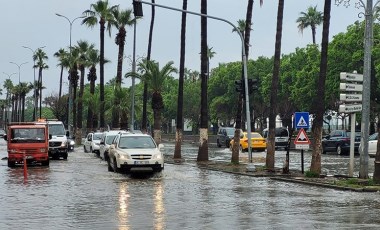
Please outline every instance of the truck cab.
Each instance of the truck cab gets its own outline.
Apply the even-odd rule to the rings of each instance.
[[[38,163],[44,166],[49,166],[49,158],[48,154],[49,140],[49,136],[47,126],[42,124],[38,124],[31,122],[20,122],[16,123],[12,123],[8,124],[7,133],[2,137],[7,141],[8,163],[8,167],[13,167],[17,164],[23,164],[25,159],[27,162],[27,164],[33,164]]]
[[[48,132],[51,137],[52,137],[49,141],[49,157],[53,158],[54,159],[58,159],[61,157],[66,160],[68,156],[68,152],[69,144],[68,142],[69,132],[65,130],[65,128],[63,122],[55,119],[39,119],[38,122],[42,124],[46,124],[48,128]]]

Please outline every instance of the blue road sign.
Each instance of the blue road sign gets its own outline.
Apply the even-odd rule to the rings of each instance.
[[[295,127],[296,129],[303,128],[309,128],[309,112],[295,112]]]

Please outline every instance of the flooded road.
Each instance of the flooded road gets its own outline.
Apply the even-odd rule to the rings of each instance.
[[[28,167],[28,181],[24,183],[22,168],[8,168],[5,160],[0,161],[0,195],[0,229],[163,229],[327,229],[379,229],[380,193],[356,193],[275,181],[265,178],[256,178],[200,169],[191,164],[178,165],[166,164],[162,173],[158,174],[127,175],[108,172],[106,163],[90,153],[84,153],[81,147],[69,154],[68,160],[51,161],[49,168]],[[222,160],[229,157],[225,149],[216,149],[210,152],[210,159]],[[183,147],[183,158],[192,157],[197,148],[186,143]],[[165,146],[165,153],[171,155],[175,145],[168,142]],[[4,140],[0,140],[0,157],[6,156]]]

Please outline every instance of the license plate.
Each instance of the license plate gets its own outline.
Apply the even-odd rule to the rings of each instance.
[[[136,165],[140,165],[149,164],[149,162],[147,161],[135,161],[134,164]]]

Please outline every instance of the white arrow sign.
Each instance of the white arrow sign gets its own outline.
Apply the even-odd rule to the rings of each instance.
[[[351,105],[339,105],[339,112],[347,113],[358,112],[362,111],[362,104],[353,104]]]
[[[340,94],[340,99],[341,101],[352,102],[361,102],[362,100],[362,94]]]
[[[363,90],[363,86],[360,84],[354,84],[344,83],[340,83],[340,90],[347,91],[358,92],[362,92]]]
[[[342,72],[340,74],[340,80],[352,81],[359,82],[363,82],[363,74],[350,73]]]

